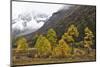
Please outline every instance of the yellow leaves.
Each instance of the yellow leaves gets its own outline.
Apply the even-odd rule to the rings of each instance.
[[[88,55],[89,54],[91,50],[91,45],[93,45],[93,40],[94,36],[91,30],[87,27],[84,29],[85,34],[84,41],[84,47],[88,49],[87,53],[88,51]]]
[[[55,57],[61,57],[62,54],[59,47],[55,47],[52,52],[52,56]]]
[[[72,24],[72,25],[69,26],[68,31],[64,33],[65,34],[61,37],[68,42],[74,42],[76,40],[74,38],[79,36],[79,33],[76,26]]]
[[[94,36],[92,31],[87,27],[86,27],[84,31],[87,38],[88,37],[90,39],[92,39]]]
[[[71,51],[71,49],[67,43],[66,45],[66,42],[62,39],[60,40],[59,41],[59,45],[58,43],[57,47],[55,47],[54,51],[53,49],[53,54],[51,54],[55,57],[60,57],[61,58],[69,56],[69,55]]]
[[[92,34],[92,32],[87,26],[84,31],[86,35],[87,34],[89,34],[87,33]]]
[[[79,35],[79,33],[76,26],[72,24],[71,26],[70,24],[70,28],[69,26],[67,33],[69,34],[67,35],[78,37]]]
[[[62,39],[59,41],[59,45],[58,45],[61,49],[66,51],[68,54],[70,52],[70,48],[68,44]]]
[[[72,49],[71,48],[71,53],[72,55],[74,51],[74,47],[75,43],[74,45],[75,41],[75,37],[76,39],[79,35],[79,34],[78,30],[76,26],[72,24],[73,25],[70,25],[67,31],[67,33],[66,31],[62,37],[62,39],[64,39],[67,43],[71,45]]]
[[[76,26],[72,24],[73,25],[70,25],[66,33],[65,31],[64,34],[63,34],[61,39],[59,40],[57,39],[57,35],[54,29],[50,28],[52,29],[49,29],[47,35],[43,36],[45,35],[40,35],[36,34],[34,38],[31,40],[34,40],[34,44],[35,44],[34,48],[36,49],[37,53],[35,56],[36,57],[43,57],[41,58],[45,57],[49,57],[60,58],[69,57],[69,56],[71,57],[75,55],[77,56],[81,56],[85,54],[84,51],[84,50],[78,49],[80,48],[84,49],[83,48],[86,47],[85,49],[88,48],[88,52],[89,50],[91,45],[93,45],[93,38],[94,36],[92,31],[87,27],[84,29],[85,35],[84,39],[82,41],[78,40],[80,41],[75,41],[79,39],[75,39],[79,36],[79,34],[78,30]],[[22,37],[21,37],[16,41],[17,47],[17,51],[19,51],[22,55],[23,51],[25,51],[27,52],[23,52],[25,53],[29,52],[28,51],[25,50],[29,50],[28,45],[26,38]]]
[[[27,50],[28,46],[27,41],[24,37],[20,37],[17,41],[16,43],[17,45],[17,49]]]
[[[56,45],[57,37],[55,30],[51,28],[52,29],[49,29],[47,34],[47,38],[50,42],[52,45],[53,46],[55,46]]]
[[[39,54],[41,55],[45,55],[50,53],[51,51],[51,45],[48,39],[45,37],[41,35],[40,35],[37,40],[36,45],[35,43],[35,48],[37,48]]]
[[[87,27],[84,29],[85,34],[84,41],[84,47],[90,48],[91,45],[93,45],[93,38],[94,36],[91,30]]]
[[[62,39],[67,40],[67,42],[74,42],[74,41],[73,37],[68,35],[68,33],[64,33],[64,36],[63,34]]]
[[[94,43],[92,41],[88,41],[84,40],[84,47],[88,47],[88,48]]]

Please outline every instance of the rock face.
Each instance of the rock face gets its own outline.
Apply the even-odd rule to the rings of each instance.
[[[67,27],[68,28],[70,24],[72,24],[76,25],[80,33],[79,38],[77,38],[77,41],[81,41],[83,39],[84,33],[84,28],[88,26],[93,32],[94,36],[96,33],[95,34],[96,30],[95,28],[96,26],[96,7],[94,6],[87,6],[83,5],[85,6],[80,5],[82,6],[77,5],[73,5],[75,6],[72,6],[68,9],[64,9],[64,8],[53,14],[50,18],[50,20],[49,18],[47,22],[46,20],[46,22],[43,27],[42,27],[38,30],[35,32],[31,33],[27,35],[24,36],[28,39],[29,39],[29,42],[33,36],[34,38],[34,35],[38,33],[39,34],[46,34],[48,30],[48,29],[53,28],[57,33],[58,39],[59,37],[59,40],[64,33],[66,29],[67,31]]]
[[[34,15],[30,13],[25,12],[27,13],[23,14],[19,14],[17,18],[13,19],[12,20],[12,33],[13,39],[15,36],[15,38],[19,36],[26,35],[30,33],[34,32],[43,26],[43,24],[47,21],[48,17],[47,15],[43,14],[38,14]],[[35,25],[35,26],[34,27],[34,25]]]

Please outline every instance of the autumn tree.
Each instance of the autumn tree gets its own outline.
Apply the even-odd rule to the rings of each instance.
[[[52,28],[48,30],[47,34],[47,38],[50,42],[53,48],[54,47],[56,46],[57,39],[57,35],[54,29],[52,29]]]
[[[79,35],[79,34],[78,30],[76,26],[72,24],[73,25],[69,25],[71,26],[69,27],[67,32],[69,36],[78,37]]]
[[[49,56],[49,55],[51,52],[51,46],[49,40],[45,37],[46,36],[40,35],[37,40],[35,46],[36,49],[37,47],[38,55],[41,57]]]
[[[67,35],[69,34],[65,32],[63,36],[61,37],[68,43],[70,43],[75,41],[73,38],[73,36]]]
[[[93,40],[94,36],[92,31],[87,27],[86,27],[84,31],[85,32],[84,43],[84,47],[88,49],[88,53],[90,53],[91,47],[93,44]]]
[[[70,51],[71,51],[70,47],[62,38],[60,41],[59,39],[59,44],[57,46],[53,51],[52,56],[57,57],[63,58],[69,56],[70,55]]]
[[[71,51],[72,55],[74,50],[75,38],[76,38],[80,35],[79,34],[78,30],[76,26],[72,24],[73,25],[70,25],[67,31],[67,33],[66,31],[62,37],[64,40],[72,46],[72,53]]]
[[[26,51],[28,49],[28,45],[27,41],[25,37],[19,37],[16,42],[18,51],[20,49],[24,51]]]

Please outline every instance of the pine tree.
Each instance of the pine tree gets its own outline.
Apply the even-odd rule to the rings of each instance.
[[[67,32],[69,36],[78,37],[79,35],[79,34],[78,30],[76,26],[72,24],[73,25],[69,25],[71,26],[69,27]]]
[[[94,36],[92,31],[87,27],[86,27],[84,31],[85,32],[84,43],[84,47],[87,48],[88,48],[88,53],[90,53],[91,47],[93,44],[93,40]]]
[[[76,38],[80,35],[79,34],[78,30],[76,26],[72,24],[73,25],[70,25],[67,31],[67,33],[66,31],[62,37],[65,41],[71,45],[72,49],[71,53],[73,54],[74,50],[75,38]]]
[[[75,41],[72,36],[68,35],[68,33],[64,33],[63,37],[62,35],[62,39],[63,39],[68,43],[74,42]]]
[[[54,29],[50,28],[52,29],[49,29],[47,34],[47,38],[50,42],[53,48],[54,47],[56,46],[57,39],[57,35]]]

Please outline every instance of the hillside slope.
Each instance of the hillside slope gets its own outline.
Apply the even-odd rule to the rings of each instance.
[[[78,39],[76,40],[78,41],[82,40],[84,35],[84,28],[88,26],[93,32],[94,36],[96,33],[95,34],[96,30],[95,28],[96,26],[96,7],[94,6],[83,6],[75,5],[77,6],[72,6],[68,9],[62,9],[52,15],[50,19],[44,24],[44,26],[35,32],[31,33],[32,34],[24,35],[28,38],[26,39],[32,40],[30,38],[34,37],[34,35],[38,33],[39,34],[46,34],[48,30],[48,29],[53,28],[57,33],[58,38],[62,38],[61,37],[70,24],[73,24],[77,26],[80,33],[80,35]]]
[[[95,12],[96,8],[92,6],[74,6],[72,7],[71,7],[67,10],[65,10],[63,9],[53,14],[51,18],[45,23],[43,27],[39,29],[36,33],[41,33],[45,34],[49,28],[54,28],[58,35],[59,36],[61,36],[64,32],[66,30],[66,26],[67,27],[71,24],[75,24],[78,28],[78,29],[81,33],[79,34],[83,34],[83,32],[82,32],[84,28],[84,27],[88,26],[94,33],[95,35],[95,30],[96,16],[96,10]]]

